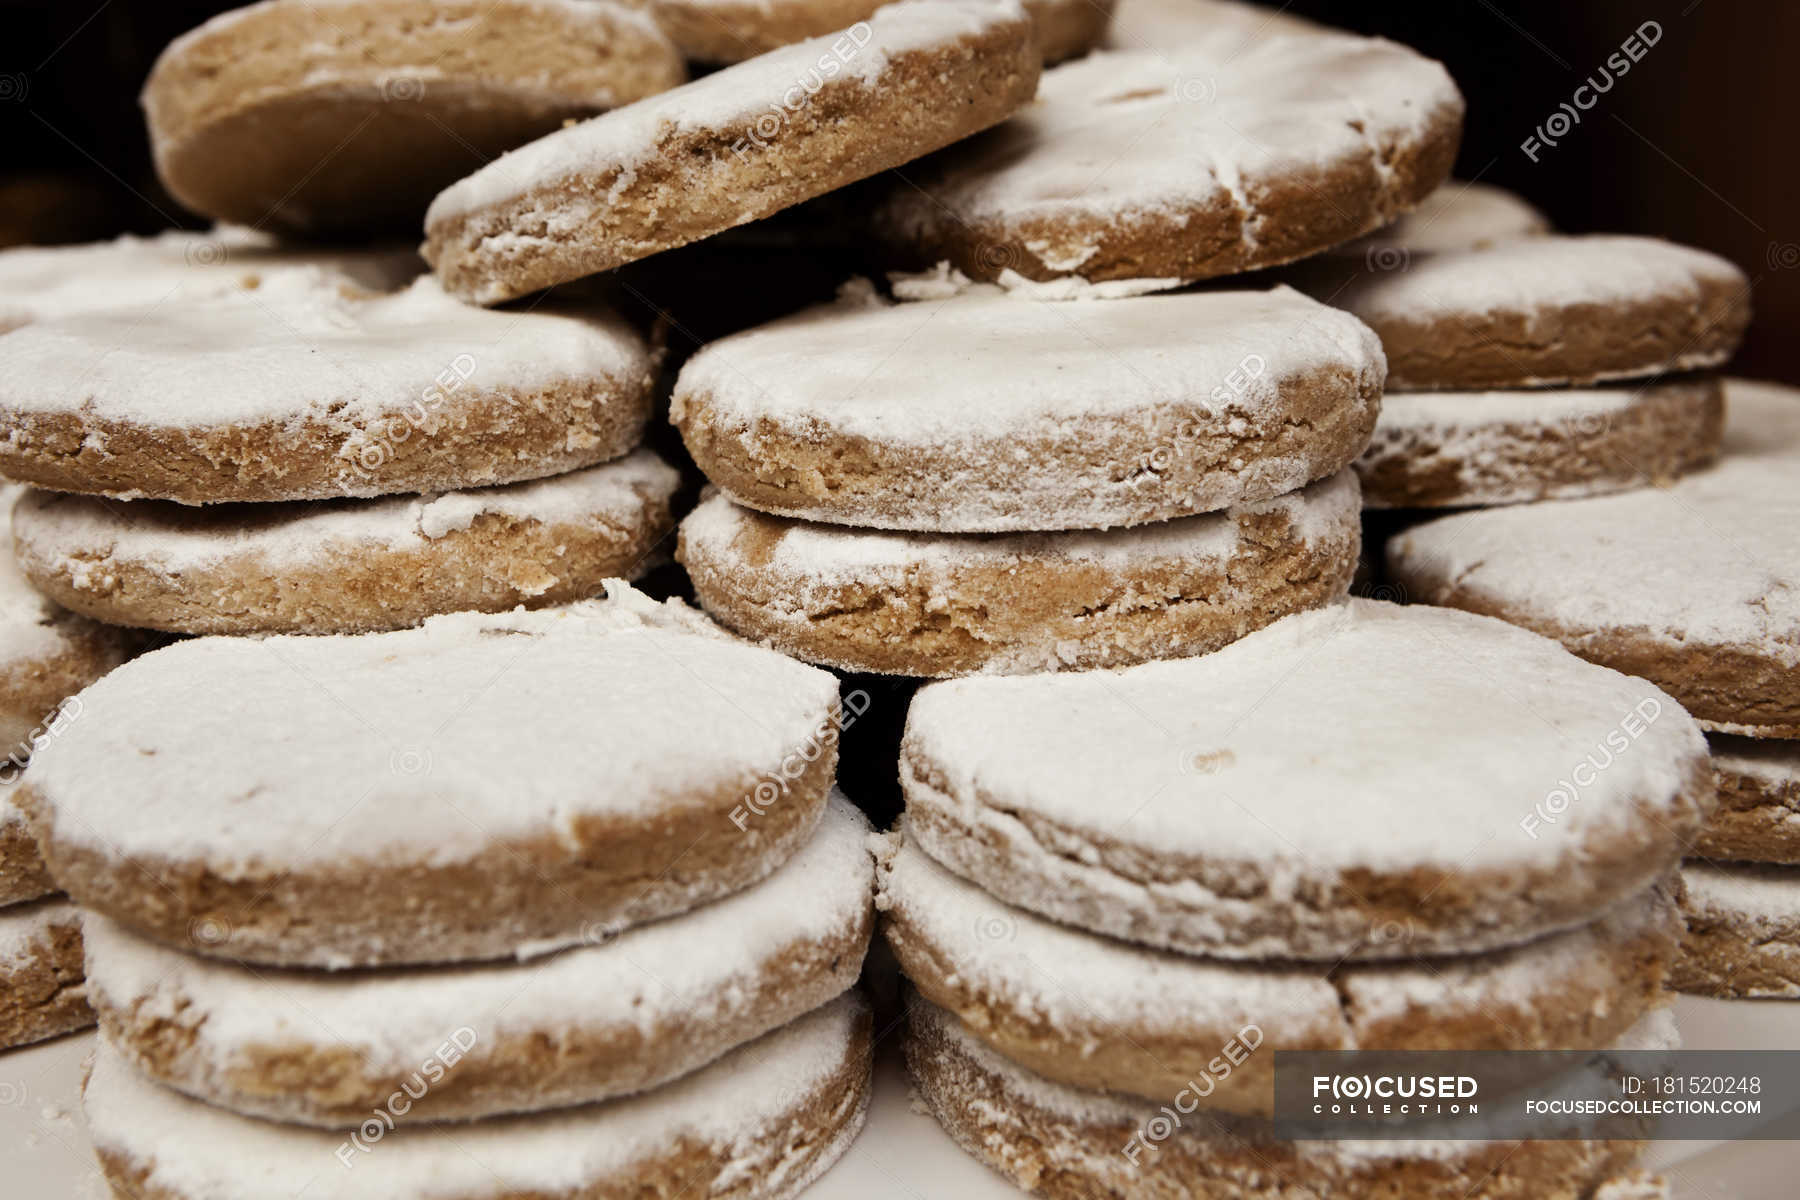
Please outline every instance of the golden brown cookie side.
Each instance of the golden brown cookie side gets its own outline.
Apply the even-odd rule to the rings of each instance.
[[[1714,765],[1720,803],[1692,849],[1695,856],[1712,860],[1788,864],[1800,864],[1800,778],[1773,782],[1731,769],[1715,756]]]
[[[71,909],[66,918],[53,921],[19,958],[0,967],[0,1049],[21,1046],[91,1026],[95,1019],[84,990],[84,963],[79,914]],[[16,908],[0,912],[6,920],[23,920],[24,914]],[[38,902],[60,904],[58,900]]]
[[[1687,911],[1687,931],[1680,956],[1671,975],[1670,987],[1677,992],[1725,998],[1800,999],[1800,925],[1780,931],[1786,936],[1771,936],[1770,930],[1753,930],[1724,914],[1704,913],[1690,907]]]

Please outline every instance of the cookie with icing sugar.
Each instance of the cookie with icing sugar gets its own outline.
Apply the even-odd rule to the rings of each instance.
[[[490,313],[458,303],[427,277],[397,295],[375,296],[349,288],[339,277],[314,271],[202,303],[129,309],[37,323],[0,338],[0,468],[13,478],[54,490],[195,504],[359,497],[462,489],[542,478],[619,457],[637,445],[651,409],[651,353],[638,335],[605,310]]]
[[[142,95],[158,176],[181,204],[218,219],[315,235],[413,229],[434,193],[505,151],[579,119],[676,86],[686,78],[679,52],[651,20],[627,5],[579,0],[265,0],[221,14],[169,44],[151,71]]]
[[[1379,250],[1360,263],[1329,256],[1300,268],[1295,279],[1305,289],[1358,316],[1379,335],[1389,359],[1389,391],[1539,387],[1635,378],[1719,366],[1733,355],[1750,320],[1750,285],[1742,270],[1716,255],[1656,239],[1607,235],[1525,237],[1473,248],[1385,257]]]
[[[844,30],[782,47],[664,93],[542,138],[502,157],[442,192],[429,207],[423,251],[451,293],[489,305],[615,267],[743,225],[926,154],[1003,120],[1032,98],[1042,64],[1029,15],[1012,0],[903,0]]]
[[[1448,175],[1460,138],[1464,101],[1442,66],[1394,43],[1322,30],[1288,30],[1250,37],[1234,22],[1205,35],[1158,48],[1098,53],[1045,72],[1036,104],[1005,125],[903,171],[877,202],[872,229],[897,257],[919,267],[945,259],[973,278],[992,281],[1008,269],[1034,281],[1076,275],[1089,280],[1160,279],[1175,283],[1233,274],[1301,259],[1386,225],[1429,195]]]
[[[13,799],[9,790],[0,793],[0,907],[37,899],[54,894],[58,889],[47,872],[23,810]],[[9,760],[4,769],[17,781],[20,766]]]
[[[1800,865],[1800,742],[1716,734],[1709,736],[1720,803],[1693,850],[1695,856],[1713,860]]]
[[[97,914],[87,918],[88,992],[109,1041],[140,1071],[164,1085],[238,1113],[322,1127],[353,1128],[426,1062],[449,1030],[469,1029],[461,1062],[412,1104],[407,1121],[462,1120],[586,1103],[661,1086],[833,999],[855,985],[872,928],[872,864],[866,845],[868,822],[839,794],[810,842],[762,883],[685,914],[527,963],[354,972],[247,971],[234,964],[183,954],[138,938]]]
[[[535,608],[594,597],[608,578],[635,579],[657,563],[656,549],[675,528],[669,505],[680,475],[648,449],[622,459],[549,479],[428,496],[196,508],[158,501],[116,502],[33,490],[15,510],[14,545],[20,567],[40,590],[72,610],[109,623],[196,634],[352,633],[404,628],[440,613]]]
[[[282,245],[269,236],[239,227],[222,226],[209,232],[170,231],[151,237],[124,236],[111,241],[68,246],[12,248],[0,251],[0,333],[37,321],[131,307],[184,304],[253,289],[295,272],[322,271],[343,275],[353,284],[369,291],[390,291],[406,285],[426,268],[414,249],[300,248]]]
[[[1397,267],[1410,262],[1410,254],[1484,248],[1503,241],[1551,232],[1549,218],[1525,200],[1504,189],[1482,183],[1449,180],[1429,195],[1414,209],[1378,231],[1332,249],[1331,254],[1364,259],[1372,268]]]
[[[1002,1057],[974,1036],[955,1016],[917,999],[909,1007],[905,1052],[910,1075],[927,1108],[960,1147],[1025,1190],[1048,1200],[1136,1200],[1141,1197],[1264,1200],[1268,1197],[1405,1197],[1409,1200],[1537,1200],[1591,1196],[1594,1188],[1629,1170],[1641,1155],[1642,1143],[1626,1141],[1548,1140],[1277,1141],[1266,1122],[1185,1113],[1168,1135],[1151,1142],[1152,1133],[1169,1128],[1172,1094],[1158,1103],[1078,1089],[1054,1082]],[[1664,1049],[1676,1040],[1667,1010],[1657,1010],[1621,1040],[1629,1048]]]
[[[80,911],[65,898],[55,897],[0,907],[0,1050],[25,1045],[88,1027],[95,1022],[83,986],[83,954]]]
[[[1231,960],[1373,961],[1489,951],[1579,926],[1672,870],[1713,803],[1711,767],[1701,730],[1655,685],[1582,662],[1553,642],[1502,622],[1449,611],[1358,600],[1287,617],[1210,655],[1109,671],[941,681],[914,696],[899,760],[909,837],[940,863],[1009,903],[1065,924],[1159,948]]]
[[[1227,31],[1236,35],[1243,44],[1281,33],[1319,33],[1322,27],[1288,11],[1232,0],[1120,0],[1105,40],[1106,50],[1150,50],[1165,52],[1171,47],[1216,38]]]
[[[192,952],[276,965],[336,968],[534,956],[688,910],[761,881],[802,847],[818,822],[835,769],[838,696],[833,676],[729,637],[684,605],[654,603],[621,581],[608,581],[608,598],[556,609],[433,617],[416,630],[351,636],[192,639],[142,657],[83,692],[84,718],[41,747],[19,792],[54,877],[82,903],[149,939]]]
[[[930,677],[1125,666],[1146,660],[1207,653],[1288,613],[1340,599],[1347,593],[1360,551],[1360,508],[1354,475],[1346,471],[1286,496],[1210,514],[1122,530],[1055,534],[939,535],[868,531],[768,516],[713,494],[683,521],[677,554],[709,614],[736,632],[804,660],[852,671]]]
[[[1790,533],[1800,521],[1800,390],[1729,379],[1725,437],[1718,462],[1666,486],[1605,497],[1455,514],[1415,526],[1386,543],[1388,574],[1413,599],[1497,616],[1560,640],[1576,654],[1661,685],[1710,731],[1780,738],[1800,738],[1800,545]]]
[[[1386,393],[1372,442],[1356,463],[1368,508],[1423,508],[1483,506],[1600,495],[1667,483],[1716,459],[1726,419],[1723,390],[1717,378],[1686,376],[1641,385],[1578,389]]]
[[[215,1200],[220,1196],[284,1196],[308,1180],[329,1181],[329,1194],[341,1200],[388,1200],[402,1196],[454,1196],[461,1200],[513,1200],[518,1197],[724,1196],[739,1200],[786,1200],[801,1193],[845,1152],[864,1124],[869,1099],[871,1032],[868,1006],[852,992],[730,1053],[709,1067],[651,1091],[594,1105],[455,1125],[390,1128],[372,1111],[358,1131],[331,1131],[278,1125],[229,1113],[159,1087],[133,1072],[121,1053],[102,1037],[83,1091],[83,1110],[103,1172],[118,1194],[172,1200]],[[463,1066],[454,1043],[446,1042],[448,1079]]]
[[[1611,1045],[1644,1014],[1662,1003],[1664,977],[1679,945],[1682,923],[1669,887],[1628,899],[1591,924],[1507,951],[1413,962],[1332,966],[1285,963],[1225,963],[1148,949],[1057,924],[1007,904],[943,869],[918,848],[890,835],[882,850],[878,901],[886,937],[907,979],[928,1001],[957,1014],[971,1033],[1015,1063],[1058,1082],[1167,1103],[1194,1080],[1208,1080],[1207,1064],[1237,1040],[1249,1038],[1251,1055],[1198,1101],[1208,1111],[1268,1115],[1273,1108],[1273,1052],[1307,1050],[1506,1050],[1593,1049]]]
[[[670,414],[703,472],[740,504],[777,515],[867,528],[956,533],[1102,529],[1168,520],[1271,499],[1341,470],[1364,448],[1375,423],[1385,369],[1377,340],[1359,321],[1288,290],[1203,292],[1088,302],[1032,302],[981,286],[937,299],[887,305],[850,298],[711,343],[687,362],[676,383]]]
[[[1741,863],[1714,863],[1695,860],[1685,865],[1682,872],[1687,933],[1670,985],[1682,992],[1731,998],[1800,999],[1800,871],[1792,867]]]

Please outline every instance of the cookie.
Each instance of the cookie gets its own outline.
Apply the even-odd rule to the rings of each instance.
[[[1463,513],[1417,525],[1386,543],[1388,577],[1412,599],[1498,616],[1557,639],[1585,658],[1658,683],[1711,731],[1800,739],[1800,546],[1790,533],[1800,519],[1800,391],[1734,379],[1726,383],[1727,426],[1717,464],[1663,487],[1600,498]]]
[[[1687,934],[1670,985],[1680,991],[1721,997],[1800,999],[1800,872],[1788,867],[1751,864],[1719,864],[1695,861],[1683,866]]]
[[[350,633],[402,628],[439,613],[541,607],[594,596],[608,578],[634,579],[656,563],[652,553],[674,528],[669,504],[680,475],[652,452],[644,449],[620,460],[543,480],[432,496],[196,508],[159,501],[120,502],[33,490],[15,511],[14,544],[21,568],[40,590],[72,610],[109,623],[188,633]]]
[[[898,259],[916,266],[947,260],[973,278],[993,281],[1009,270],[1030,279],[1164,279],[1166,286],[1291,262],[1379,228],[1421,201],[1447,177],[1460,139],[1463,100],[1442,66],[1394,43],[1325,31],[1284,32],[1250,40],[1228,25],[1211,34],[1157,49],[1099,53],[1045,72],[1036,103],[1003,127],[899,173],[871,213],[874,233]]]
[[[156,61],[142,94],[158,176],[182,205],[217,219],[315,234],[413,228],[435,192],[504,152],[580,118],[674,87],[686,77],[678,52],[650,19],[624,5],[576,0],[349,0],[322,5],[300,0],[266,0],[220,15],[171,43]]]
[[[57,889],[47,872],[24,812],[8,791],[0,792],[0,908],[54,894]],[[10,772],[16,777],[19,769],[16,763],[9,763]]]
[[[736,63],[805,39],[826,35],[867,20],[882,7],[881,0],[679,0],[640,0],[687,58],[705,63]],[[1114,5],[1112,0],[1024,0],[1024,7],[1031,16],[1044,63],[1053,64],[1092,50],[1104,38]]]
[[[1333,249],[1332,254],[1363,258],[1371,269],[1395,269],[1409,264],[1411,254],[1486,248],[1503,241],[1551,232],[1551,224],[1545,215],[1516,194],[1491,185],[1451,179],[1427,196],[1416,208],[1380,230]]]
[[[1738,268],[1714,254],[1649,238],[1606,235],[1526,237],[1478,248],[1409,255],[1404,261],[1351,263],[1328,258],[1301,271],[1307,290],[1358,316],[1378,334],[1389,360],[1388,390],[1459,390],[1580,384],[1718,366],[1734,354],[1750,319],[1750,283]]]
[[[957,1014],[971,1033],[1019,1065],[1060,1083],[1167,1102],[1196,1079],[1209,1081],[1201,1108],[1266,1116],[1272,1109],[1274,1051],[1455,1049],[1462,1050],[1597,1049],[1611,1045],[1661,1000],[1664,978],[1680,942],[1680,916],[1670,892],[1659,887],[1623,903],[1594,923],[1504,952],[1403,963],[1342,966],[1222,963],[1146,949],[1056,924],[1004,903],[943,869],[916,847],[890,835],[882,854],[879,898],[885,935],[910,983],[928,1000]],[[1252,1052],[1222,1080],[1206,1066],[1231,1044]]]
[[[1167,1108],[1145,1100],[1076,1089],[1050,1081],[998,1055],[949,1014],[916,999],[908,1011],[906,1055],[910,1075],[928,1110],[963,1149],[1025,1190],[1049,1200],[1265,1200],[1269,1197],[1328,1197],[1358,1200],[1585,1200],[1595,1188],[1630,1168],[1640,1156],[1641,1143],[1622,1141],[1277,1141],[1263,1124],[1184,1114],[1165,1138],[1150,1139],[1170,1125]],[[1655,1027],[1664,1040],[1673,1032],[1663,1019]]]
[[[388,1200],[402,1196],[453,1196],[461,1200],[561,1199],[608,1196],[730,1196],[735,1200],[785,1200],[802,1192],[843,1154],[864,1123],[870,1090],[870,1020],[867,1005],[852,993],[742,1047],[707,1068],[656,1090],[595,1105],[460,1125],[392,1129],[381,1110],[365,1114],[362,1126],[348,1133],[277,1125],[229,1113],[161,1089],[132,1071],[121,1053],[102,1038],[83,1091],[83,1109],[103,1172],[118,1194],[160,1200],[211,1200],[219,1196],[283,1196],[312,1187],[339,1200]],[[455,1042],[444,1040],[446,1079],[460,1068]]]
[[[812,840],[766,881],[695,911],[529,963],[330,974],[292,971],[263,972],[182,954],[140,939],[99,915],[88,921],[89,995],[109,1041],[145,1075],[179,1091],[245,1115],[325,1127],[354,1128],[402,1082],[424,1086],[414,1075],[449,1029],[467,1029],[469,1045],[458,1066],[413,1103],[408,1121],[460,1120],[585,1103],[657,1087],[839,996],[856,983],[872,925],[868,822],[839,794]]]
[[[554,133],[511,153],[444,190],[427,211],[424,253],[452,293],[488,305],[602,271],[742,225],[913,159],[999,122],[1033,97],[1041,64],[1028,15],[1015,4],[981,0],[903,0],[846,30],[783,47],[623,109]]]
[[[688,360],[675,385],[671,413],[699,467],[735,501],[777,515],[870,528],[955,533],[1100,529],[1162,521],[1270,499],[1337,472],[1363,450],[1375,422],[1384,375],[1379,345],[1361,324],[1283,287],[1257,292],[1205,292],[1079,303],[1036,303],[981,288],[949,299],[886,305],[845,300],[713,343]]]
[[[761,514],[715,493],[683,521],[678,553],[708,614],[737,632],[799,658],[850,671],[933,677],[1099,668],[1209,652],[1281,616],[1343,597],[1348,590],[1360,548],[1359,498],[1354,476],[1347,471],[1277,499],[1129,530],[1061,534],[941,535],[890,533],[821,525]]]
[[[607,599],[536,612],[436,616],[416,630],[355,636],[189,639],[142,657],[82,693],[85,717],[40,749],[20,793],[53,876],[82,903],[143,936],[184,950],[274,965],[344,967],[531,956],[685,911],[760,881],[801,848],[817,823],[835,767],[837,683],[829,674],[727,637],[678,603],[660,605],[612,580]]]
[[[1776,740],[1758,740],[1716,733],[1709,738],[1720,803],[1694,847],[1694,855],[1708,859],[1750,862],[1800,864],[1800,742]]]
[[[1593,496],[1666,483],[1715,459],[1723,433],[1725,412],[1722,384],[1713,377],[1685,376],[1644,385],[1575,389],[1389,393],[1384,396],[1373,440],[1356,464],[1368,508],[1420,508],[1477,506]]]
[[[221,227],[209,232],[167,232],[151,237],[124,236],[111,241],[71,246],[15,248],[0,252],[0,333],[37,321],[140,306],[179,305],[250,290],[296,272],[323,271],[345,276],[351,283],[371,291],[390,291],[405,285],[425,268],[414,249],[297,248],[280,244],[267,235],[237,227]]]
[[[1291,12],[1233,0],[1120,0],[1104,43],[1106,49],[1167,51],[1171,47],[1214,38],[1228,31],[1245,43],[1284,33],[1319,33],[1322,27]]]
[[[1713,802],[1711,767],[1699,728],[1655,686],[1582,662],[1554,643],[1505,623],[1448,611],[1354,600],[1289,617],[1209,655],[1106,672],[951,680],[922,687],[912,703],[900,763],[909,837],[940,863],[1009,903],[1065,924],[1153,946],[1224,959],[1373,960],[1484,952],[1580,925],[1671,871]]]
[[[204,303],[95,314],[28,326],[0,339],[0,472],[54,490],[193,504],[357,497],[462,489],[540,478],[616,458],[638,444],[651,407],[652,364],[647,347],[627,326],[605,311],[489,313],[459,304],[428,278],[393,296],[370,296],[317,273]]]
[[[83,957],[80,913],[72,903],[60,897],[0,908],[0,1050],[25,1045],[87,1027],[95,1022],[83,988]]]

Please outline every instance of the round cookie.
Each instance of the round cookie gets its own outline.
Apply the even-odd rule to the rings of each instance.
[[[499,159],[440,193],[427,212],[424,253],[452,293],[489,305],[634,261],[753,221],[900,164],[1000,122],[1033,97],[1041,64],[1029,17],[1016,4],[994,0],[902,0],[844,31],[788,45],[621,110],[556,132]]]
[[[1379,253],[1356,267],[1330,258],[1302,269],[1307,290],[1358,316],[1379,335],[1388,358],[1390,391],[1524,387],[1588,383],[1718,366],[1733,355],[1750,319],[1750,284],[1738,267],[1710,253],[1650,238],[1593,235],[1526,237],[1477,248],[1413,254],[1388,264]],[[1357,272],[1348,281],[1340,264]]]
[[[1720,461],[1664,487],[1607,497],[1461,513],[1417,525],[1386,543],[1388,576],[1414,600],[1495,615],[1557,639],[1583,657],[1653,681],[1672,695],[1710,731],[1800,739],[1800,544],[1791,534],[1800,519],[1800,391],[1733,379],[1726,384],[1727,424]]]
[[[1714,733],[1709,740],[1720,802],[1693,849],[1694,856],[1717,860],[1791,864],[1800,864],[1800,742],[1767,739],[1759,740]]]
[[[1273,1105],[1273,1052],[1307,1050],[1501,1050],[1598,1049],[1611,1045],[1661,1000],[1664,977],[1680,943],[1680,915],[1668,888],[1627,900],[1592,924],[1507,951],[1406,963],[1341,966],[1214,962],[1135,946],[1053,923],[1006,904],[945,870],[917,848],[890,836],[881,855],[879,904],[885,935],[907,979],[929,1001],[957,1014],[969,1031],[1015,1063],[1066,1085],[1130,1094],[1164,1103],[1198,1079],[1211,1087],[1200,1103],[1206,1110],[1268,1115]],[[1252,1055],[1221,1080],[1206,1067],[1224,1048],[1250,1039]]]
[[[1670,984],[1676,990],[1719,997],[1800,999],[1800,872],[1788,867],[1751,864],[1718,864],[1695,861],[1685,864],[1682,873],[1687,933]]]
[[[658,605],[615,580],[606,599],[535,612],[436,616],[414,631],[337,637],[203,638],[177,643],[141,658],[82,693],[85,717],[39,751],[20,793],[53,876],[82,903],[145,937],[188,951],[275,965],[341,967],[532,956],[688,910],[764,879],[808,840],[823,808],[836,759],[837,682],[827,673],[734,640],[679,604]]]
[[[652,363],[641,337],[604,311],[491,313],[461,305],[428,278],[391,297],[355,292],[335,277],[313,272],[205,303],[104,313],[35,324],[0,338],[0,472],[52,490],[202,503],[359,497],[459,489],[539,478],[619,457],[638,443],[651,408]]]
[[[1259,292],[1201,292],[1079,303],[1032,302],[983,287],[948,299],[888,305],[845,300],[712,343],[687,362],[676,383],[670,412],[700,468],[737,502],[778,515],[868,528],[960,533],[1098,529],[1160,521],[1271,499],[1341,470],[1365,447],[1378,411],[1383,375],[1379,344],[1357,321],[1282,287]]]
[[[281,245],[269,236],[238,227],[223,226],[209,232],[167,232],[151,237],[124,236],[111,241],[71,246],[14,248],[0,252],[0,334],[36,321],[132,307],[206,300],[254,288],[296,272],[322,271],[344,276],[353,284],[372,291],[389,291],[405,285],[425,268],[415,249],[295,248]]]
[[[1360,549],[1360,508],[1355,477],[1348,471],[1274,500],[1128,530],[1058,534],[946,535],[888,533],[814,524],[761,514],[715,493],[683,521],[678,555],[708,613],[728,627],[795,657],[851,671],[931,677],[1126,666],[1147,660],[1206,653],[1291,612],[1330,602],[1346,595]]]
[[[1486,184],[1451,179],[1432,192],[1416,208],[1380,230],[1333,249],[1332,254],[1363,258],[1372,269],[1405,267],[1412,254],[1485,248],[1506,240],[1551,232],[1551,225],[1544,214],[1514,193]]]
[[[1583,389],[1386,393],[1373,440],[1356,464],[1368,508],[1423,508],[1491,505],[1592,496],[1666,483],[1717,458],[1725,420],[1724,388],[1716,378],[1686,376],[1644,385]]]
[[[0,1050],[25,1045],[87,1027],[95,1022],[83,988],[83,955],[80,911],[66,899],[55,897],[0,908]]]
[[[897,256],[917,266],[946,260],[973,278],[993,281],[1008,269],[1034,281],[1074,275],[1090,280],[1153,279],[1175,284],[1299,260],[1382,226],[1424,199],[1448,174],[1460,139],[1463,100],[1442,66],[1394,43],[1325,31],[1285,31],[1251,39],[1230,24],[1191,41],[1156,49],[1099,53],[1045,72],[1036,104],[1000,128],[904,171],[877,203],[873,230]]]
[[[1167,1137],[1152,1142],[1146,1132],[1169,1128],[1168,1109],[1148,1101],[1079,1090],[1043,1078],[995,1053],[948,1013],[916,998],[909,1008],[905,1050],[910,1076],[929,1111],[963,1149],[1030,1193],[1052,1200],[1266,1200],[1271,1196],[1368,1200],[1536,1200],[1585,1197],[1636,1162],[1642,1143],[1619,1141],[1277,1141],[1262,1123],[1209,1119],[1202,1113],[1185,1114]],[[1673,1032],[1661,1021],[1653,1023],[1660,1041]]]
[[[508,150],[578,119],[679,85],[686,75],[678,52],[651,20],[625,5],[583,0],[266,0],[216,17],[168,45],[153,67],[142,94],[158,176],[181,204],[218,219],[314,234],[412,228],[435,192]]]
[[[34,490],[15,510],[14,544],[20,567],[43,592],[76,612],[115,624],[199,634],[364,632],[407,627],[438,613],[548,606],[594,596],[608,578],[634,579],[654,564],[653,551],[674,527],[669,505],[680,475],[649,450],[641,450],[623,459],[544,480],[432,496],[196,508],[159,501],[117,502]]]
[[[1106,672],[952,680],[924,686],[913,699],[900,760],[909,836],[943,865],[1012,904],[1063,923],[1156,947],[1228,959],[1375,960],[1483,952],[1580,925],[1671,871],[1713,802],[1711,770],[1702,733],[1669,697],[1650,684],[1581,662],[1553,642],[1501,622],[1453,612],[1357,599],[1287,618],[1209,655]]]
[[[694,911],[528,963],[364,972],[330,976],[298,971],[257,972],[159,947],[96,915],[87,921],[88,993],[109,1041],[149,1078],[220,1107],[273,1120],[340,1128],[354,1128],[402,1082],[409,1082],[450,1030],[466,1029],[467,1048],[456,1067],[412,1104],[407,1121],[459,1120],[581,1104],[661,1086],[843,994],[856,983],[872,927],[868,822],[839,794],[810,842],[764,882]]]
[[[408,1127],[388,1138],[387,1108],[366,1113],[359,1129],[347,1133],[278,1125],[236,1115],[163,1090],[132,1071],[120,1052],[102,1038],[83,1093],[83,1109],[103,1172],[119,1194],[168,1200],[214,1200],[218,1197],[290,1195],[317,1183],[336,1200],[389,1200],[403,1196],[453,1196],[460,1200],[496,1200],[642,1196],[730,1196],[735,1200],[785,1200],[800,1193],[842,1155],[864,1124],[870,1092],[870,1020],[867,1005],[853,992],[739,1049],[709,1067],[653,1091],[574,1109],[455,1125]],[[461,1064],[452,1058],[444,1073],[452,1078]]]
[[[882,7],[882,0],[639,0],[687,58],[706,63],[736,63],[796,42],[828,34],[867,20]],[[1032,18],[1042,58],[1049,65],[1091,51],[1104,38],[1114,5],[1112,0],[1024,0],[1024,6]]]

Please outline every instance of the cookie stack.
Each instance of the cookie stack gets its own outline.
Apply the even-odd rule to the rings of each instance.
[[[191,639],[142,657],[82,693],[87,719],[42,748],[21,796],[52,872],[88,912],[89,989],[104,1035],[86,1093],[87,1119],[107,1177],[122,1194],[191,1197],[271,1194],[311,1179],[336,1196],[709,1193],[729,1177],[745,1196],[788,1197],[828,1166],[860,1126],[868,1095],[870,1029],[854,985],[871,925],[867,824],[831,789],[838,687],[830,675],[724,636],[691,609],[653,602],[615,580],[607,598],[540,612],[438,616],[415,630],[356,636]]]
[[[1499,616],[1557,638],[1583,657],[1656,681],[1709,730],[1722,803],[1685,869],[1689,929],[1686,960],[1675,979],[1683,989],[1725,996],[1800,996],[1800,845],[1792,832],[1800,820],[1800,566],[1790,530],[1800,511],[1800,392],[1733,379],[1724,385],[1729,416],[1720,461],[1669,486],[1616,496],[1446,516],[1416,527],[1388,544],[1389,571],[1417,599]]]
[[[1274,1052],[1283,1050],[1600,1048],[1657,1041],[1665,977],[1680,938],[1670,872],[1712,805],[1712,781],[1701,730],[1654,685],[1582,662],[1550,640],[1486,617],[1357,600],[1286,618],[1211,655],[1108,671],[931,683],[915,698],[901,756],[906,818],[883,852],[879,900],[889,941],[920,996],[909,1013],[908,1065],[931,1112],[968,1151],[1039,1196],[1074,1198],[1191,1195],[1583,1196],[1633,1163],[1640,1147],[1622,1142],[1287,1143],[1270,1134]],[[1629,744],[1572,806],[1535,821],[1582,749],[1619,737]]]

